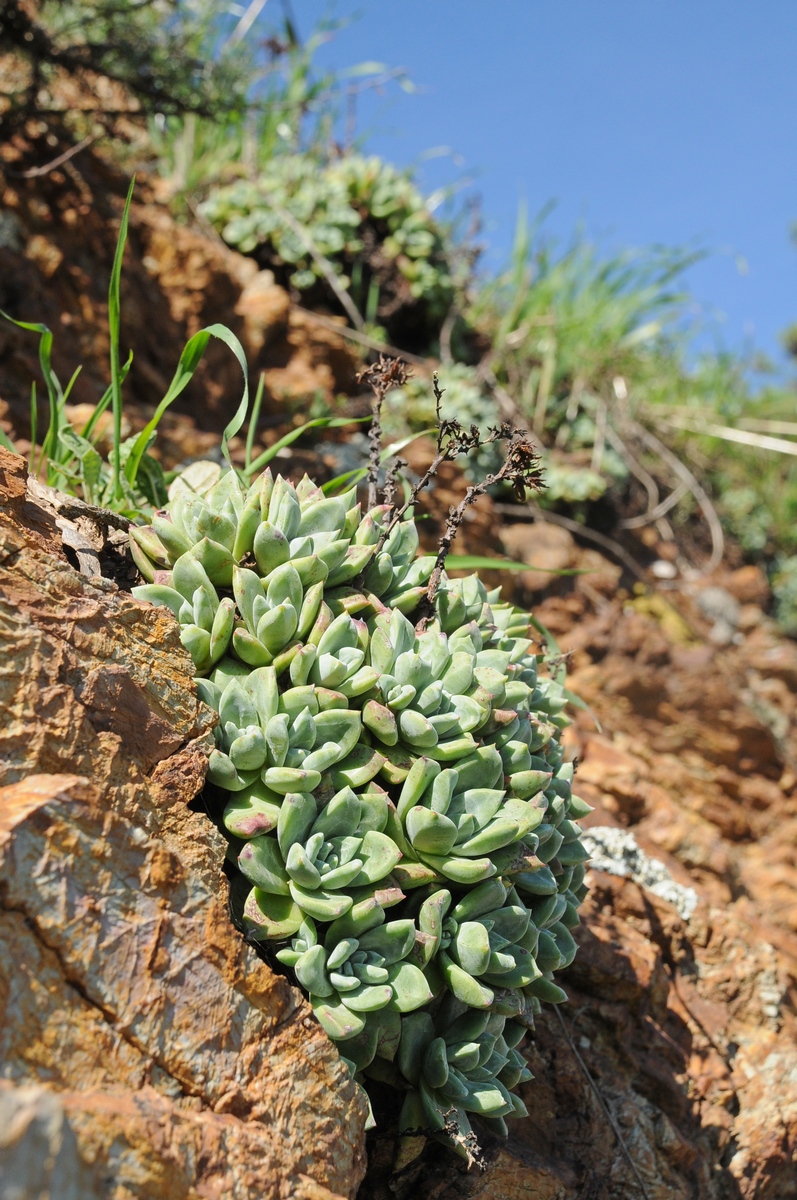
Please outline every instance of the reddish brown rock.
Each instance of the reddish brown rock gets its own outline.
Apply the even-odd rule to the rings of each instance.
[[[30,1197],[46,1197],[50,1200],[99,1200],[99,1194],[90,1170],[80,1156],[75,1135],[65,1115],[62,1099],[49,1089],[35,1085],[16,1087],[0,1079],[0,1186],[4,1195],[12,1195],[24,1200]]]
[[[572,567],[577,553],[577,548],[572,535],[564,528],[543,521],[523,522],[503,526],[500,537],[507,556],[515,561],[526,563],[535,570],[519,573],[522,585],[531,593],[544,591],[552,581],[558,578],[556,571]]]
[[[777,635],[770,621],[756,627],[737,645],[718,647],[694,634],[686,646],[662,607],[646,612],[617,598],[596,603],[577,594],[549,599],[538,608],[538,616],[553,629],[564,651],[571,651],[570,687],[586,701],[603,726],[599,735],[589,713],[580,713],[567,741],[581,763],[577,780],[585,797],[618,823],[631,827],[661,854],[674,856],[715,904],[744,900],[760,921],[771,927],[770,941],[797,944],[797,697],[789,682],[795,644]],[[689,598],[670,593],[666,604],[689,624],[693,615]]]
[[[236,313],[243,317],[247,338],[247,343],[252,353],[259,353],[266,344],[280,337],[284,338],[289,320],[291,305],[288,293],[276,284],[271,271],[258,271],[245,286],[236,305]]]
[[[761,567],[750,564],[730,572],[722,578],[722,585],[742,604],[753,604],[765,607],[769,602],[771,595],[768,581],[765,573]]]
[[[0,736],[16,785],[6,790],[0,969],[0,1057],[16,1133],[0,1149],[31,1161],[43,1144],[85,1196],[198,1197],[234,1194],[325,1200],[353,1194],[362,1170],[362,1109],[333,1052],[296,994],[254,957],[229,924],[220,883],[221,841],[204,817],[185,809],[201,784],[207,728],[188,681],[189,667],[169,618],[148,614],[106,583],[80,580],[46,537],[38,541],[12,520],[28,502],[14,484],[11,466],[9,520],[0,530],[0,627],[10,648],[0,699],[12,716]],[[582,714],[568,741],[581,758],[580,790],[602,808],[595,818],[635,829],[642,844],[703,897],[687,926],[666,903],[628,881],[594,875],[562,1026],[553,1011],[541,1017],[528,1054],[536,1079],[524,1091],[531,1119],[515,1124],[508,1142],[485,1140],[486,1172],[469,1172],[436,1145],[393,1178],[395,1108],[380,1096],[362,1200],[414,1198],[629,1200],[644,1194],[657,1200],[793,1200],[797,1193],[797,1067],[794,1000],[797,975],[796,701],[789,687],[789,645],[758,623],[740,645],[721,648],[702,640],[687,597],[639,607],[577,581],[538,613],[572,654],[575,686],[604,723],[600,734]],[[470,527],[488,537],[490,502]],[[70,778],[30,780],[35,771],[70,773]],[[40,716],[26,727],[17,718],[26,710]],[[23,1092],[35,1079],[45,1099]]]
[[[696,889],[702,901],[686,925],[666,902],[626,880],[592,873],[577,959],[563,981],[572,999],[561,1009],[567,1032],[549,1009],[538,1022],[528,1058],[536,1079],[523,1090],[531,1119],[512,1123],[508,1142],[486,1141],[486,1171],[470,1171],[432,1145],[396,1179],[389,1176],[394,1152],[387,1110],[369,1144],[369,1169],[360,1200],[393,1200],[427,1195],[438,1200],[585,1200],[793,1200],[797,1195],[797,753],[797,699],[790,684],[793,644],[779,637],[768,620],[750,622],[741,643],[719,648],[708,640],[709,627],[688,596],[672,592],[633,599],[583,585],[584,576],[534,610],[571,658],[570,685],[602,723],[598,733],[591,713],[580,713],[566,740],[579,761],[575,789],[597,808],[586,824],[615,824],[633,831],[645,851],[664,862],[677,882]],[[622,1135],[624,1151],[605,1109]]]
[[[360,362],[350,343],[324,323],[292,307],[282,287],[265,288],[254,261],[224,246],[221,240],[174,219],[167,190],[159,180],[139,174],[132,207],[122,286],[122,345],[136,350],[125,390],[125,419],[138,431],[167,390],[184,345],[199,329],[221,322],[242,340],[253,374],[266,371],[263,416],[282,417],[281,400],[323,397],[330,405],[341,392],[356,395],[355,373]],[[130,179],[90,148],[81,155],[79,177],[57,173],[6,182],[2,203],[18,234],[0,247],[0,265],[10,317],[41,321],[54,331],[53,366],[64,385],[78,366],[82,368],[70,397],[79,411],[91,411],[108,384],[107,292],[120,218]],[[159,425],[157,453],[171,463],[209,451],[241,398],[241,370],[234,356],[218,339],[211,339],[196,377]],[[30,386],[39,377],[36,335],[0,322],[0,422],[13,440],[29,437]]]
[[[225,842],[206,816],[190,807],[203,783],[211,715],[197,700],[188,659],[172,619],[133,600],[99,577],[88,583],[59,554],[43,550],[16,520],[13,506],[0,515],[0,708],[0,945],[0,1074],[16,1094],[0,1097],[14,1115],[14,1136],[0,1145],[0,1171],[12,1171],[46,1142],[52,1159],[83,1181],[81,1197],[193,1200],[208,1197],[328,1200],[353,1196],[362,1173],[365,1107],[339,1057],[297,991],[262,962],[230,922],[223,866]],[[38,1196],[49,1179],[36,1177],[28,1194]],[[68,1199],[54,1176],[52,1198]]]

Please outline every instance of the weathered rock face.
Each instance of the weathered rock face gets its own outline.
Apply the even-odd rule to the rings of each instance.
[[[80,1157],[76,1137],[67,1120],[62,1101],[53,1091],[41,1086],[14,1086],[0,1080],[0,1194],[3,1198],[36,1196],[56,1197],[60,1200],[79,1200],[96,1196],[90,1170]]]
[[[736,644],[718,645],[711,641],[712,627],[686,595],[674,596],[679,611],[654,606],[652,596],[624,604],[616,598],[594,614],[566,614],[563,601],[552,602],[540,615],[561,630],[564,649],[574,649],[572,685],[596,712],[604,726],[601,735],[580,715],[571,741],[580,759],[579,790],[590,803],[602,806],[614,822],[632,827],[662,854],[678,861],[716,905],[732,905],[747,922],[768,924],[768,937],[797,958],[797,702],[794,642],[779,636],[761,613],[753,626],[740,632]]]
[[[31,503],[16,459],[0,451],[0,709],[0,1089],[0,1195],[11,1177],[24,1196],[60,1200],[327,1199],[353,1196],[364,1171],[364,1109],[335,1053],[297,993],[255,956],[229,921],[222,870],[224,842],[194,800],[201,788],[209,726],[190,684],[190,666],[167,616],[143,608],[99,577],[87,582],[65,562],[57,519]],[[797,1054],[794,844],[795,707],[790,649],[759,621],[739,645],[716,647],[694,613],[693,628],[616,598],[610,570],[582,556],[573,564],[598,568],[537,610],[573,654],[577,685],[604,721],[599,735],[585,716],[571,732],[582,794],[599,807],[591,820],[628,829],[701,899],[686,923],[669,904],[629,880],[594,872],[562,1023],[552,1010],[539,1019],[529,1056],[535,1080],[524,1089],[530,1119],[514,1123],[509,1141],[485,1141],[485,1171],[470,1171],[436,1144],[395,1176],[395,1098],[376,1095],[377,1130],[369,1137],[370,1166],[358,1200],[526,1200],[795,1200],[797,1193]]]
[[[189,662],[172,624],[98,577],[87,583],[58,552],[58,532],[44,513],[31,512],[12,455],[0,458],[0,711],[0,1009],[0,1104],[9,1117],[0,1140],[0,1196],[24,1161],[33,1173],[21,1197],[45,1195],[174,1200],[203,1197],[263,1198],[352,1196],[362,1173],[365,1108],[336,1052],[295,989],[262,962],[230,923],[223,873],[225,842],[205,815],[188,807],[203,783],[210,714],[196,701]],[[32,517],[40,532],[27,532]]]

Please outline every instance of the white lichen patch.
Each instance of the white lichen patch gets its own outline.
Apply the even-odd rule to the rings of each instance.
[[[584,831],[581,842],[590,855],[590,868],[618,876],[626,877],[673,905],[684,920],[690,919],[698,902],[696,891],[675,882],[664,863],[647,855],[639,846],[633,834],[620,828],[605,826],[596,826]]]

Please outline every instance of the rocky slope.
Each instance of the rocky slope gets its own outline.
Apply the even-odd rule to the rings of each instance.
[[[18,462],[0,450],[0,860],[0,1198],[13,1181],[24,1197],[288,1197],[471,1197],[486,1200],[634,1200],[787,1200],[797,1196],[797,848],[797,650],[767,621],[765,583],[749,568],[663,591],[650,576],[641,588],[615,564],[553,525],[506,520],[486,499],[468,513],[461,550],[508,554],[544,569],[502,581],[534,606],[570,658],[571,684],[602,723],[581,711],[570,735],[580,793],[594,805],[605,872],[594,871],[562,1019],[548,1011],[533,1036],[527,1122],[516,1123],[508,1143],[486,1142],[484,1170],[469,1172],[434,1145],[396,1175],[392,1099],[376,1096],[379,1128],[365,1139],[363,1106],[301,998],[245,945],[228,918],[222,842],[201,808],[207,716],[195,700],[189,667],[168,614],[145,609],[93,572],[105,553],[105,531],[27,491]],[[336,332],[291,306],[287,294],[248,262],[171,219],[147,190],[134,210],[124,301],[129,336],[137,351],[130,412],[133,424],[160,394],[186,337],[213,319],[233,325],[267,380],[265,423],[285,419],[283,401],[353,391],[354,358]],[[103,300],[123,182],[92,158],[79,182],[14,183],[0,240],[1,307],[55,326],[59,371],[66,377],[81,358],[89,364],[76,401],[91,402],[104,375]],[[220,349],[165,432],[165,453],[172,461],[208,450],[239,394],[238,367]],[[36,341],[5,326],[0,334],[0,421],[22,434]],[[445,468],[428,503],[427,536],[463,489],[457,470]],[[694,904],[667,883],[622,840],[629,832],[675,883],[695,891]],[[590,573],[563,580],[548,572],[570,566]],[[291,474],[305,469],[298,455],[279,464]],[[406,451],[417,466],[424,448]]]
[[[390,1176],[391,1141],[374,1135],[369,1170],[361,1195],[378,1200],[419,1194],[441,1200],[517,1200],[532,1195],[537,1200],[632,1200],[646,1196],[651,1200],[728,1200],[732,1197],[785,1198],[797,1195],[794,1164],[797,1147],[797,1055],[793,1014],[781,1009],[790,969],[776,951],[734,915],[701,903],[686,923],[671,906],[629,880],[593,871],[577,959],[564,981],[571,999],[559,1018],[549,1011],[538,1023],[528,1061],[536,1079],[522,1088],[530,1119],[513,1124],[508,1142],[486,1145],[484,1170],[467,1172],[434,1149],[396,1178]]]
[[[11,716],[1,738],[2,978],[0,1179],[24,1182],[23,1195],[128,1197],[354,1197],[364,1169],[364,1110],[332,1048],[297,994],[247,947],[228,919],[221,841],[196,798],[202,783],[207,717],[194,698],[185,658],[169,618],[138,605],[105,579],[78,574],[61,546],[68,522],[27,498],[18,462],[5,455],[0,463],[3,506],[0,584],[4,653],[0,702]],[[483,1169],[470,1171],[431,1144],[420,1158],[396,1174],[392,1098],[376,1096],[379,1127],[368,1139],[369,1169],[358,1195],[364,1200],[409,1196],[494,1198],[735,1197],[781,1200],[797,1195],[797,1058],[793,996],[797,972],[788,905],[766,906],[766,887],[792,888],[782,860],[770,883],[743,858],[767,843],[767,819],[758,815],[757,837],[731,842],[721,814],[772,785],[771,837],[788,808],[790,777],[781,770],[773,734],[751,710],[719,706],[719,686],[732,687],[752,635],[730,655],[693,630],[690,638],[705,651],[690,674],[658,619],[615,596],[595,602],[597,571],[541,604],[541,613],[575,649],[576,682],[606,720],[601,735],[580,719],[572,734],[584,794],[599,805],[590,823],[636,832],[643,847],[668,865],[664,876],[694,892],[642,888],[638,857],[604,849],[602,864],[626,877],[594,871],[563,1018],[549,1011],[538,1024],[529,1059],[536,1078],[524,1091],[531,1119],[515,1124],[508,1143],[486,1140]],[[650,654],[670,664],[656,707],[620,702],[644,675]],[[740,740],[734,771],[718,758],[727,757],[731,724]],[[732,774],[740,800],[716,801]],[[771,634],[767,662],[789,653]],[[694,847],[711,843],[715,858],[696,861]],[[746,869],[759,891],[739,883]]]
[[[254,261],[227,248],[220,240],[174,220],[167,205],[159,200],[157,181],[140,174],[133,203],[121,285],[123,353],[133,348],[134,356],[126,388],[125,414],[133,429],[143,425],[169,386],[185,341],[200,329],[219,321],[231,328],[245,346],[253,383],[264,374],[263,429],[290,422],[290,410],[301,404],[303,416],[312,400],[332,402],[337,394],[355,394],[358,361],[351,344],[336,332],[343,320],[297,309],[269,272],[259,272]],[[64,170],[25,180],[13,174],[14,145],[0,146],[0,309],[17,320],[43,322],[54,332],[53,365],[63,384],[82,366],[70,398],[73,419],[79,427],[108,384],[107,292],[118,228],[129,180],[120,169],[90,150],[80,155]],[[159,429],[159,452],[170,462],[209,451],[237,406],[241,395],[240,367],[227,348],[212,338],[194,381],[166,416]],[[30,380],[38,377],[38,338],[0,319],[0,424],[13,438],[29,437]]]

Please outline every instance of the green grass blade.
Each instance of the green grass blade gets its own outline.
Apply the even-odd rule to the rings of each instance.
[[[125,466],[125,476],[132,485],[135,481],[141,459],[146,450],[150,437],[169,405],[180,395],[192,378],[201,360],[210,337],[211,329],[204,329],[197,332],[185,345],[172,381],[165,395],[158,405],[153,416],[138,436]]]
[[[8,450],[17,455],[22,457],[16,447],[2,428],[0,428],[0,444]]]
[[[396,455],[414,441],[423,436],[434,435],[436,436],[438,431],[436,427],[429,427],[411,434],[395,442],[389,444],[382,452],[380,458],[380,462],[384,462]]]
[[[49,484],[55,482],[50,477],[49,460],[53,450],[57,448],[62,415],[63,395],[59,380],[52,370],[51,359],[53,335],[49,327],[41,323],[20,321],[0,310],[0,316],[19,328],[39,334],[39,361],[49,398],[49,415],[48,430],[42,445],[42,452],[39,464],[47,462],[47,480]]]
[[[152,418],[138,436],[125,465],[124,473],[128,482],[133,486],[150,437],[166,410],[182,392],[191,380],[202,358],[211,336],[223,341],[235,354],[244,375],[244,388],[241,402],[233,418],[226,427],[222,436],[222,450],[229,463],[228,439],[236,434],[244,422],[249,406],[248,372],[244,350],[239,340],[226,326],[215,324],[199,331],[187,342],[168,390],[158,405]]]
[[[38,427],[38,410],[36,388],[36,383],[34,379],[31,384],[30,417],[30,428],[31,432],[30,437],[31,445],[29,457],[29,473],[36,474],[35,464],[36,452],[36,446]]]
[[[245,353],[239,340],[227,327],[219,324],[208,327],[208,332],[222,341],[230,348],[237,358],[242,370],[244,381],[243,395],[237,411],[222,433],[221,448],[223,454],[232,469],[228,444],[229,440],[239,432],[246,418],[249,408],[249,394],[248,369]]]
[[[556,569],[540,567],[512,560],[471,555],[448,555],[445,561],[446,569],[469,570],[488,570],[537,571],[552,575],[563,576],[573,576],[590,573],[587,569]]]
[[[65,389],[60,395],[58,402],[58,421],[49,457],[49,462],[54,462],[68,461],[71,453],[63,437],[64,432],[70,427],[64,413],[66,403],[76,380],[82,368],[78,366],[73,373]]]
[[[63,403],[66,404],[69,398],[69,396],[78,377],[82,369],[82,365],[79,365],[72,374],[66,388],[63,393]]]
[[[276,442],[259,456],[256,460],[247,467],[244,473],[247,478],[253,475],[267,465],[281,449],[286,448],[306,432],[314,428],[325,428],[340,427],[372,420],[370,416],[358,418],[343,417],[339,418],[322,417],[314,419],[294,429]]]
[[[265,381],[264,373],[261,372],[258,383],[247,433],[245,465],[248,470],[251,461],[253,444],[257,428],[264,389]]]
[[[123,258],[127,235],[130,209],[135,183],[135,175],[129,186],[116,246],[108,294],[108,306],[111,388],[111,402],[113,414],[113,434],[111,496],[112,502],[122,498],[121,479],[122,408],[121,379],[119,356],[120,316],[120,282]]]
[[[52,463],[52,473],[55,483],[48,486],[57,486],[58,479],[64,479],[76,486],[81,482],[81,473],[70,468],[64,463]]]
[[[48,394],[49,408],[48,429],[42,447],[42,461],[45,466],[47,485],[51,485],[56,482],[50,467],[51,460],[57,453],[61,429],[60,384],[51,369],[51,355],[53,340],[52,332],[45,326],[33,324],[28,325],[18,324],[40,333],[39,350],[40,364]]]
[[[354,484],[358,483],[367,476],[367,468],[361,467],[343,473],[337,476],[323,484],[321,490],[327,496],[336,494],[337,491],[341,491],[349,488]]]
[[[358,483],[367,475],[367,468],[361,467],[346,472],[328,481],[321,487],[325,495],[334,495],[337,490],[342,490],[344,486],[350,488],[353,484]],[[408,445],[418,438],[430,434],[436,434],[437,430],[432,427],[410,435],[389,445],[381,452],[380,459],[381,464],[396,455]]]
[[[89,504],[97,504],[102,474],[102,460],[99,453],[93,448],[86,451],[81,461],[84,498]]]
[[[109,406],[112,396],[112,390],[109,385],[94,410],[89,420],[81,432],[82,437],[90,439],[99,419]],[[124,384],[133,361],[133,351],[130,351],[127,359],[120,371],[120,384]]]

